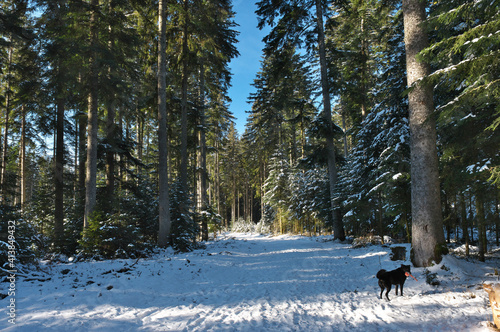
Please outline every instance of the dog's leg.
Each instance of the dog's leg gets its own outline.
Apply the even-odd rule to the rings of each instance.
[[[380,280],[379,279],[379,284],[378,282],[380,289],[381,287],[380,298],[381,299],[382,299],[382,295],[385,288],[385,287],[384,283]]]
[[[401,296],[403,296],[403,288],[404,282],[400,284],[400,288]]]
[[[390,301],[389,297],[388,296],[389,291],[390,293],[391,288],[391,284],[389,284],[388,286],[387,284],[387,289],[386,294],[385,294],[388,301]]]

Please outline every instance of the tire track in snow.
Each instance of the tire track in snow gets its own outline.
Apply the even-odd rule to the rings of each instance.
[[[289,240],[290,248],[284,246],[282,242],[274,239],[270,241],[262,240],[254,244],[251,252],[241,252],[231,251],[231,255],[224,256],[225,261],[220,265],[228,271],[223,273],[228,275],[227,282],[213,287],[221,290],[220,294],[228,304],[220,308],[213,308],[210,312],[198,313],[195,319],[189,322],[186,327],[190,330],[194,329],[207,330],[208,326],[203,324],[202,315],[206,321],[218,319],[223,322],[223,326],[230,325],[238,330],[257,327],[267,330],[277,329],[284,330],[324,330],[328,325],[328,317],[321,316],[325,305],[325,300],[312,305],[310,296],[303,296],[311,290],[318,294],[318,285],[322,292],[332,287],[332,265],[330,256],[331,244],[320,243],[313,240],[306,242],[301,248],[293,247],[295,243]],[[248,298],[249,293],[258,299],[245,304],[245,310],[241,310],[241,302]],[[238,267],[236,261],[240,259],[242,254],[248,257],[245,263]],[[232,268],[247,270],[242,272],[231,274]],[[337,307],[335,298],[332,303]],[[230,262],[232,257],[236,262]],[[241,286],[245,291],[241,292]]]

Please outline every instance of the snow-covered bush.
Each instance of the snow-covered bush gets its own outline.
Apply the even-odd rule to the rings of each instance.
[[[199,232],[199,225],[194,221],[192,213],[190,208],[192,204],[192,202],[182,188],[179,182],[175,182],[171,187],[170,204],[170,213],[172,224],[171,232],[172,246],[176,251],[187,252],[196,248],[196,237]]]
[[[242,219],[244,218],[240,218],[232,225],[231,230],[232,232],[243,233],[247,233],[270,234],[272,231],[272,224],[266,222],[262,220],[256,224],[251,221]]]
[[[253,222],[245,220],[246,219],[240,218],[232,224],[231,229],[232,232],[241,233],[253,233],[254,231],[254,226]]]
[[[198,214],[198,218],[201,222],[205,222],[207,225],[208,229],[208,233],[215,233],[219,231],[221,229],[223,220],[221,215],[217,213],[215,207],[211,205],[207,205],[205,209]]]
[[[143,256],[151,244],[143,238],[144,236],[138,226],[138,221],[130,215],[126,213],[116,213],[111,215],[95,212],[89,221],[89,226],[84,230],[82,239],[78,242],[80,246],[79,253],[87,257],[118,258]]]
[[[264,234],[269,234],[273,231],[272,230],[271,224],[267,223],[262,220],[255,224],[254,227],[254,231],[255,233]]]

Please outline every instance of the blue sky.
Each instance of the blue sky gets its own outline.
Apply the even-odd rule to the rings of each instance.
[[[236,13],[234,21],[240,25],[236,28],[239,32],[237,48],[240,54],[238,58],[232,60],[229,66],[233,75],[232,78],[232,86],[229,90],[229,96],[232,100],[229,108],[235,117],[236,128],[240,136],[244,133],[247,115],[245,112],[251,110],[251,105],[247,103],[250,93],[256,91],[251,85],[256,76],[256,74],[260,69],[260,62],[262,58],[262,49],[264,45],[262,39],[267,33],[268,29],[260,30],[257,27],[257,15],[254,13],[257,8],[255,1],[243,0],[235,0],[233,3],[233,9]]]

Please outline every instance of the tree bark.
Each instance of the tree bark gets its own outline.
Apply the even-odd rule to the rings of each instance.
[[[207,184],[206,177],[207,179],[206,160],[206,139],[205,132],[206,128],[205,115],[205,91],[204,87],[205,83],[204,67],[201,63],[200,74],[200,105],[201,109],[199,114],[200,120],[200,124],[198,130],[198,141],[199,145],[197,162],[198,164],[197,199],[197,208],[198,212],[201,212],[207,208]],[[202,235],[202,240],[208,241],[208,227],[206,218],[202,217],[201,227]]]
[[[416,60],[419,52],[428,46],[427,35],[422,23],[425,19],[425,2],[418,0],[403,0],[403,4],[407,75],[408,85],[411,89],[408,96],[409,106],[411,163],[412,238],[412,260],[414,265],[419,267],[428,266],[434,261],[440,262],[445,249],[445,244],[441,206],[437,151],[436,146],[436,134],[435,121],[432,115],[433,111],[433,95],[432,86],[419,81],[430,73],[430,68],[428,64]]]
[[[98,41],[97,12],[97,8],[99,4],[99,0],[91,0],[91,7],[90,30],[90,43],[92,49],[89,64],[90,69],[89,76],[88,116],[87,159],[85,189],[86,187],[85,201],[84,224],[84,230],[89,226],[89,222],[96,205],[97,185],[97,144],[98,122],[98,73],[97,54],[96,50]]]
[[[0,203],[4,204],[6,201],[6,192],[7,194],[6,185],[6,175],[7,163],[8,141],[9,128],[10,102],[10,98],[11,94],[10,87],[11,67],[13,52],[12,47],[9,47],[8,54],[7,75],[7,80],[5,98],[5,115],[4,134],[4,138],[2,148],[2,154],[0,174]]]
[[[481,188],[476,190],[476,195],[475,199],[476,207],[477,222],[478,230],[479,254],[479,260],[483,262],[485,261],[485,254],[487,251],[486,235],[485,222],[485,216],[483,196],[482,192],[483,188]]]
[[[61,248],[63,244],[64,222],[64,181],[63,177],[64,165],[64,99],[58,98],[56,102],[56,145],[55,152],[56,150],[55,161],[55,204],[54,211],[55,209],[54,222],[54,234],[56,247]]]
[[[21,111],[22,115],[21,130],[21,136],[20,149],[21,147],[20,156],[20,192],[21,198],[20,200],[22,213],[24,213],[26,208],[27,198],[27,181],[26,158],[26,114],[25,105],[22,105]]]
[[[468,231],[468,222],[467,218],[466,205],[465,198],[463,192],[461,192],[459,196],[460,203],[460,211],[462,227],[462,231],[465,243],[465,253],[468,258],[469,255],[469,243],[470,243]]]
[[[338,205],[334,200],[335,190],[338,176],[337,174],[335,150],[333,138],[333,128],[331,110],[331,106],[327,70],[323,16],[322,6],[320,0],[316,0],[316,9],[318,33],[318,44],[320,63],[323,104],[323,118],[328,128],[326,136],[329,184],[330,200],[332,215],[334,238],[336,239],[345,240],[345,233],[341,214]]]
[[[108,146],[106,150],[106,184],[107,206],[107,211],[112,212],[114,208],[115,177],[114,175],[115,171],[115,153],[116,139],[115,122],[116,112],[114,98],[108,102],[107,109],[107,118],[106,122],[107,136],[106,138]],[[109,38],[108,45],[110,53],[114,54],[114,32],[111,26],[109,26]],[[108,69],[108,77],[111,82],[112,79],[112,71],[111,66]],[[114,10],[111,1],[109,7],[109,13],[111,14]]]
[[[86,141],[87,123],[87,119],[83,110],[78,116],[78,170],[78,193],[77,193],[80,206],[84,206],[85,202],[85,187],[86,165]]]
[[[114,148],[116,144],[115,135],[115,110],[114,106],[111,102],[108,108],[108,113],[106,126],[107,130],[107,143],[111,146],[106,149],[106,189],[108,204],[107,208],[110,213],[113,209],[114,203],[115,181],[115,157]]]
[[[159,0],[159,14],[158,18],[159,34],[158,57],[158,124],[159,158],[159,223],[158,246],[165,247],[170,243],[171,222],[169,204],[168,164],[167,120],[166,97],[166,0]]]
[[[187,179],[188,177],[187,172],[188,162],[187,141],[188,111],[187,99],[188,97],[188,55],[189,51],[188,44],[188,23],[189,21],[188,0],[184,0],[184,14],[186,16],[183,28],[182,55],[183,59],[182,70],[182,89],[181,112],[181,152],[180,175],[181,187],[187,194]]]

